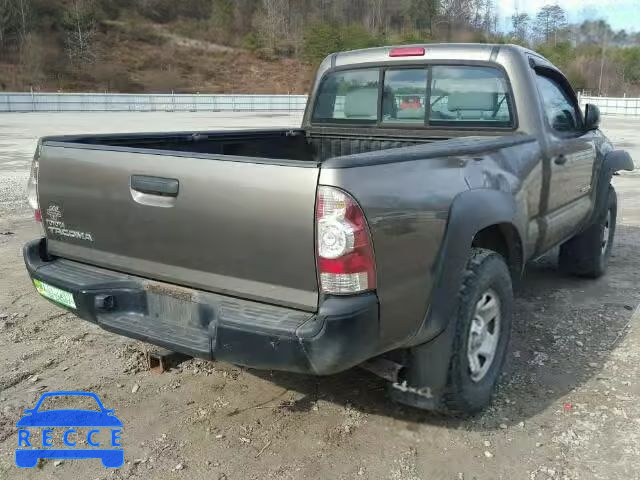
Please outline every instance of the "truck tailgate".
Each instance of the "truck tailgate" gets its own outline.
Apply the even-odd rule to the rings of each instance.
[[[314,162],[265,160],[210,155],[202,157],[54,146],[45,144],[40,159],[38,196],[51,254],[128,273],[210,291],[312,311],[317,310],[318,296],[314,250],[314,208],[319,169]]]

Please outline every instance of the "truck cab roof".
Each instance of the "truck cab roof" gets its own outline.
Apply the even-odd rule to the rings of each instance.
[[[418,44],[377,47],[333,53],[328,56],[324,63],[328,61],[331,66],[335,67],[365,63],[391,63],[411,59],[415,60],[480,61],[496,61],[499,53],[508,55],[529,56],[534,57],[541,62],[551,66],[550,62],[532,50],[513,44],[450,43],[439,43],[437,44]],[[424,49],[424,55],[396,56],[390,56],[391,52],[397,49]]]

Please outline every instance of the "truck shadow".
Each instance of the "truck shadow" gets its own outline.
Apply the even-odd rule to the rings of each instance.
[[[591,379],[606,382],[608,378],[601,369],[612,352],[626,336],[633,312],[640,303],[640,291],[636,288],[640,274],[640,260],[635,251],[640,235],[640,228],[619,225],[615,247],[607,275],[596,281],[565,276],[557,270],[556,251],[529,265],[521,282],[515,286],[516,302],[513,334],[502,380],[492,404],[486,411],[474,417],[465,419],[448,418],[394,404],[387,398],[385,381],[358,368],[331,377],[315,377],[278,372],[269,373],[250,370],[250,373],[302,394],[301,398],[288,407],[295,411],[310,411],[319,399],[357,409],[366,414],[387,416],[413,424],[425,423],[452,428],[462,427],[473,430],[498,430],[501,424],[516,425],[548,409],[561,410],[571,407],[570,393]]]

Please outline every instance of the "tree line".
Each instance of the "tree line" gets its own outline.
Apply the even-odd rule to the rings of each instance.
[[[38,70],[73,72],[96,68],[104,51],[104,34],[124,20],[135,21],[137,36],[154,42],[153,32],[144,26],[157,25],[190,38],[250,50],[263,60],[291,56],[312,65],[333,51],[390,44],[452,41],[517,43],[537,50],[563,69],[578,88],[609,95],[640,93],[640,34],[614,30],[606,21],[590,20],[570,25],[566,12],[556,4],[545,5],[534,15],[515,13],[506,32],[494,0],[127,0],[0,0],[0,58],[14,58],[26,78],[37,82]],[[61,53],[53,66],[47,56],[55,51]]]

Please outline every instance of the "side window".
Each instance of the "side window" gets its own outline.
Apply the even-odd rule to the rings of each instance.
[[[385,74],[382,105],[383,109],[383,114],[382,118],[385,123],[411,123],[424,124],[425,118],[425,111],[427,88],[427,69],[393,69],[387,70]]]
[[[578,112],[578,108],[574,101],[556,81],[544,75],[537,74],[537,82],[539,91],[543,104],[544,111],[550,126],[556,131],[566,133],[577,132],[581,130],[580,126],[581,122]]]

